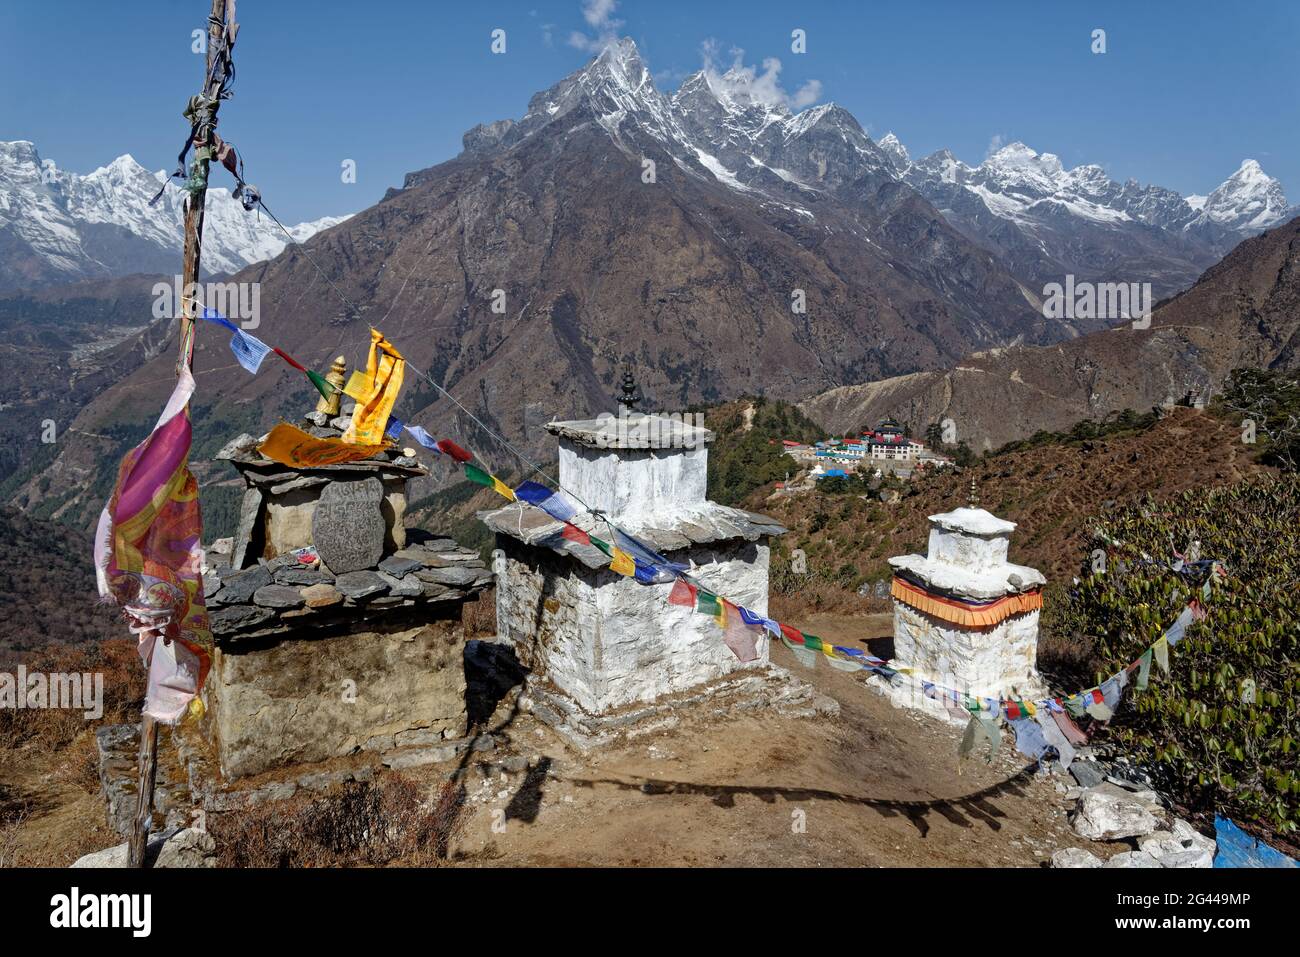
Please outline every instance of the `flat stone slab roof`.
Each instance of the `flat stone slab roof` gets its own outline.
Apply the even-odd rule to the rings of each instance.
[[[619,520],[619,528],[661,554],[689,547],[733,540],[757,541],[762,538],[784,534],[787,529],[768,516],[707,502],[663,522],[660,528],[646,519]],[[594,546],[571,541],[561,536],[564,525],[539,508],[522,502],[516,502],[499,509],[479,512],[478,517],[494,532],[509,536],[527,545],[545,547],[562,554],[571,554],[589,568],[599,568],[610,564],[610,558]],[[573,524],[589,534],[613,542],[613,533],[603,521],[585,512],[574,518]]]
[[[608,416],[596,419],[553,421],[546,425],[547,430],[557,436],[591,448],[608,449],[650,449],[695,448],[713,441],[714,433],[710,430],[688,424],[676,418],[646,414],[635,414],[626,417]]]
[[[1021,593],[1046,584],[1046,579],[1038,570],[1025,566],[1008,563],[1001,564],[983,572],[975,573],[950,563],[932,560],[925,556],[913,554],[888,558],[890,565],[929,587],[949,594],[981,600],[997,599],[1006,595]]]
[[[993,536],[1008,535],[1017,527],[1016,523],[1002,519],[981,508],[961,507],[948,512],[928,516],[930,522],[945,529],[980,536]]]

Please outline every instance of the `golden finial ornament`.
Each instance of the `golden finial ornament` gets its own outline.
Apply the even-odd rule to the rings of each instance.
[[[339,415],[342,391],[346,380],[346,373],[347,369],[345,357],[341,355],[335,359],[329,372],[325,377],[326,382],[333,386],[333,390],[328,398],[321,396],[316,406],[316,411],[324,413],[332,418]]]
[[[969,503],[968,507],[973,509],[978,507],[979,501],[977,490],[975,477],[972,475],[970,479],[969,490]]]

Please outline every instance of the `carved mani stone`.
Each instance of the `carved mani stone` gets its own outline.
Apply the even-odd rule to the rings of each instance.
[[[375,567],[382,557],[385,537],[385,524],[381,510],[383,487],[378,477],[355,481],[333,482],[324,488],[315,507],[312,519],[312,538],[321,560],[336,575]]]

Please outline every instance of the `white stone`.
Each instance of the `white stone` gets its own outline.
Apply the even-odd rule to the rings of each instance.
[[[1126,851],[1115,855],[1106,861],[1104,868],[1158,868],[1162,866],[1155,858],[1143,851]]]
[[[1056,851],[1051,858],[1051,867],[1056,868],[1099,868],[1103,866],[1102,860],[1087,850],[1078,848],[1067,848]]]
[[[149,841],[145,856],[146,863],[153,868],[215,868],[215,842],[208,832],[193,828],[187,828],[177,832],[164,840],[160,837],[154,837]],[[85,855],[72,864],[71,868],[128,868],[128,843],[123,843],[112,847]]]
[[[670,522],[706,502],[707,474],[707,448],[702,445],[698,448],[674,450],[627,450],[595,449],[562,440],[559,449],[559,480],[561,485],[590,506],[629,522],[643,518],[652,519],[654,523]]]
[[[1157,830],[1158,822],[1145,803],[1096,790],[1089,790],[1083,794],[1071,823],[1076,833],[1089,840],[1102,841],[1147,835]]]
[[[498,581],[497,610],[500,639],[514,645],[535,674],[540,674],[590,714],[601,714],[624,705],[654,700],[747,667],[762,669],[769,662],[769,639],[764,631],[756,636],[757,660],[743,665],[723,642],[720,630],[712,618],[667,601],[672,584],[645,585],[607,570],[589,571],[564,556],[555,560],[571,563],[570,574],[547,573],[520,560],[513,543],[508,548],[504,575]],[[690,552],[698,567],[694,574],[705,586],[759,614],[766,615],[769,553],[767,544],[738,542]]]

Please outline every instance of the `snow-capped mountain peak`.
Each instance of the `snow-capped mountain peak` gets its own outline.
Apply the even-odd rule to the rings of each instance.
[[[0,239],[13,251],[0,266],[0,288],[19,287],[138,272],[177,271],[183,244],[184,194],[163,171],[149,171],[127,153],[85,175],[62,170],[42,159],[31,141],[0,142]],[[205,274],[228,273],[279,254],[289,241],[269,218],[246,212],[226,187],[212,187],[207,192],[203,260]],[[300,241],[347,218],[326,217],[289,228]],[[155,206],[149,203],[164,182],[168,184]]]
[[[877,144],[881,150],[889,159],[892,166],[900,173],[905,170],[911,163],[910,156],[906,148],[892,131],[879,140]]]
[[[1225,228],[1263,230],[1285,218],[1289,207],[1280,182],[1267,174],[1255,159],[1245,159],[1236,172],[1206,197],[1201,213],[1202,218]]]

